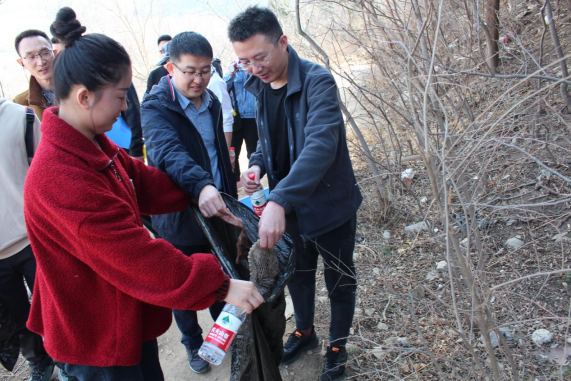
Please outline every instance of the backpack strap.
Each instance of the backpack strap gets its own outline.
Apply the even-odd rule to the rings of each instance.
[[[35,115],[34,110],[30,107],[26,107],[26,123],[25,140],[25,144],[28,158],[33,158],[34,154],[34,127]]]
[[[232,88],[234,87],[235,74],[233,75],[231,75],[226,82],[227,90],[229,93],[231,89]]]
[[[236,116],[241,119],[240,113],[238,107],[237,95],[236,94],[234,82],[234,77],[236,76],[232,76],[231,85],[228,86],[229,94],[230,92],[233,96],[234,97],[231,96],[232,107]]]

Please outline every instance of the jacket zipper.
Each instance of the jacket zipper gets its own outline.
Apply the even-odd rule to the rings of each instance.
[[[265,164],[266,168],[266,175],[268,179],[269,184],[276,183],[275,179],[273,177],[273,170],[272,166],[271,159],[272,154],[271,149],[267,141],[267,133],[266,129],[268,124],[263,111],[263,103],[260,99],[263,95],[263,89],[256,95],[257,101],[257,120],[262,119],[262,128],[260,129],[264,136],[259,136],[259,139],[267,154],[265,159],[262,151],[262,160]],[[261,115],[264,118],[260,118]]]
[[[112,164],[111,162],[110,167],[112,170],[115,176],[118,180],[120,182],[122,182],[122,180],[113,162]]]

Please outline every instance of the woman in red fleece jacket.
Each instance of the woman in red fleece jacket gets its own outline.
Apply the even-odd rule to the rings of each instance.
[[[133,159],[106,138],[104,133],[110,130],[122,110],[126,109],[125,97],[132,78],[130,59],[123,47],[110,38],[99,34],[82,35],[85,31],[70,8],[62,8],[51,30],[67,46],[54,60],[55,97],[59,106],[45,110],[42,126],[42,138],[25,184],[25,215],[31,243],[37,259],[36,281],[28,328],[43,336],[46,349],[62,369],[60,376],[82,380],[109,380],[149,381],[164,380],[158,359],[156,338],[170,327],[172,316],[171,309],[204,309],[219,299],[251,311],[264,301],[251,282],[229,280],[212,254],[196,254],[188,258],[164,240],[151,238],[141,223],[140,214],[172,213],[184,209],[191,200],[166,175]]]

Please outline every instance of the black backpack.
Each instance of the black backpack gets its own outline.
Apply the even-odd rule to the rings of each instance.
[[[34,155],[34,127],[35,115],[34,110],[30,107],[26,107],[26,124],[25,139],[25,143],[28,159],[32,159]]]

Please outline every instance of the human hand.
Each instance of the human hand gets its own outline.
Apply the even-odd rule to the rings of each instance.
[[[198,205],[201,212],[205,217],[210,218],[214,216],[225,217],[229,216],[233,216],[227,209],[225,204],[219,192],[214,186],[210,185],[206,185],[201,191],[199,195]]]
[[[285,211],[283,207],[277,203],[272,201],[269,201],[263,212],[258,224],[260,244],[261,249],[270,249],[274,247],[285,232]]]
[[[242,172],[241,179],[244,191],[249,195],[250,195],[257,191],[260,185],[260,175],[261,171],[260,166],[254,165],[247,170]]]
[[[255,286],[252,282],[232,279],[231,278],[228,293],[224,301],[245,310],[249,314],[260,305],[264,303],[264,299],[259,293]]]

